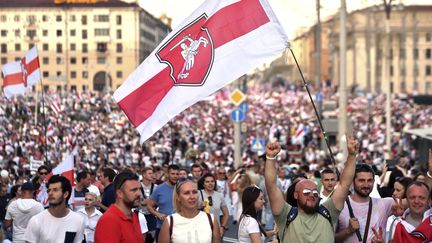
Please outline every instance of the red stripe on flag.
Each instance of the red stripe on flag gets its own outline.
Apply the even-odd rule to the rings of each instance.
[[[30,75],[36,70],[40,67],[39,62],[39,61],[38,57],[35,57],[35,58],[25,65],[28,73],[28,75]]]
[[[217,33],[217,35],[212,35],[214,47],[217,48],[233,40],[254,30],[270,21],[266,13],[258,0],[244,0],[230,5],[221,9],[209,18],[203,26],[209,28],[209,33]]]
[[[18,72],[20,73],[16,73],[7,75],[4,77],[3,86],[4,87],[11,85],[23,84],[24,83],[23,76],[22,72]]]
[[[260,0],[244,0],[221,9],[209,18],[205,25],[212,36],[215,48],[219,47],[226,43],[244,35],[265,24],[270,21],[259,1]],[[167,67],[138,88],[122,99],[118,104],[124,112],[132,124],[137,127],[151,116],[161,101],[174,85],[170,77],[170,69]]]
[[[118,104],[135,127],[139,126],[140,124],[153,114],[154,111],[160,102],[174,85],[170,78],[170,69],[167,67],[159,73],[131,93],[118,103]]]

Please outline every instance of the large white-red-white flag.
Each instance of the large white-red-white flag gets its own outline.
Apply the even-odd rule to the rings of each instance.
[[[171,119],[184,110],[195,103],[205,98],[258,65],[281,53],[287,46],[288,38],[272,10],[267,0],[207,0],[164,39],[160,45],[140,65],[114,93],[114,98],[125,114],[141,135],[141,142],[145,141]]]
[[[9,98],[15,95],[23,94],[34,85],[41,80],[40,73],[40,67],[37,49],[36,46],[27,52],[23,58],[19,61],[17,61],[3,65],[2,69],[3,77],[3,90],[6,97]]]

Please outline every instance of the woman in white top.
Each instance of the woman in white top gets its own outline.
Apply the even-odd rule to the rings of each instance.
[[[214,216],[201,211],[198,208],[198,196],[197,183],[189,179],[182,178],[178,180],[173,193],[173,202],[176,213],[166,218],[162,225],[159,235],[159,243],[194,243],[198,242],[203,243],[220,243],[221,241],[218,222]]]
[[[85,207],[81,208],[76,212],[81,213],[85,220],[85,227],[84,231],[86,242],[90,243],[94,242],[94,236],[95,230],[97,223],[102,215],[102,213],[97,209],[94,206],[97,200],[97,196],[95,193],[91,192],[87,192],[85,195]]]
[[[257,218],[257,214],[259,210],[263,207],[264,203],[264,199],[263,194],[260,188],[254,185],[248,187],[243,191],[242,200],[243,207],[243,211],[240,217],[239,224],[238,235],[238,239],[240,243],[260,243],[265,241],[265,237],[271,237],[275,235],[275,231],[268,231],[266,232],[259,222]]]

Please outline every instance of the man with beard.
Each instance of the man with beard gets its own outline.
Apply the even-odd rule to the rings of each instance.
[[[335,190],[333,194],[326,202],[319,206],[319,193],[316,185],[313,181],[305,179],[298,182],[295,187],[294,196],[298,204],[298,208],[294,208],[284,201],[283,194],[276,185],[276,171],[275,164],[276,158],[281,149],[279,143],[268,143],[266,147],[265,183],[270,202],[270,206],[279,230],[279,237],[282,243],[293,242],[334,242],[334,231],[333,227],[337,222],[338,217],[342,209],[349,190],[350,185],[354,176],[355,166],[355,160],[359,147],[359,143],[352,137],[347,139],[348,155],[347,161],[345,164],[345,168],[341,176],[339,185]],[[293,209],[298,213],[292,216]]]
[[[387,220],[390,215],[392,215],[392,206],[394,202],[393,198],[373,198],[369,196],[373,188],[375,175],[372,167],[367,164],[357,164],[353,183],[354,193],[349,198],[349,200],[353,210],[354,218],[351,218],[346,203],[339,217],[336,235],[336,241],[348,243],[349,242],[359,242],[355,232],[358,228],[363,241],[364,242],[371,242],[374,235],[372,228],[373,228],[377,231],[386,229]]]
[[[72,189],[71,184],[67,178],[61,175],[53,175],[48,181],[48,194],[49,208],[32,217],[27,226],[24,238],[26,242],[37,243],[37,242],[52,243],[81,243],[84,238],[84,218],[76,212],[74,212],[67,207],[67,203],[71,195]]]
[[[158,237],[162,223],[167,216],[174,213],[173,200],[173,189],[177,182],[179,173],[179,166],[174,164],[170,164],[168,168],[168,180],[164,183],[158,186],[153,192],[147,201],[147,207],[148,211],[158,219],[157,221],[155,237],[158,243]],[[158,210],[155,209],[158,207]]]
[[[142,236],[138,216],[131,210],[140,206],[141,194],[141,185],[138,176],[130,171],[123,171],[116,176],[114,180],[115,199],[115,203],[111,205],[98,222],[95,232],[95,242],[114,243],[118,243],[122,242],[126,243],[133,242],[140,242],[144,243],[144,237]]]

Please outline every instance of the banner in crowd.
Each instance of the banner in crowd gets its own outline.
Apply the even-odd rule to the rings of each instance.
[[[139,66],[114,93],[114,98],[141,136],[141,143],[145,141],[171,119],[190,106],[212,94],[258,65],[281,53],[287,46],[288,38],[267,1],[263,0],[249,0],[237,1],[227,0],[215,1],[207,0],[166,37],[158,47]]]
[[[3,77],[3,88],[4,94],[8,99],[15,95],[24,94],[28,90],[34,85],[41,80],[40,73],[40,68],[38,54],[36,46],[27,52],[23,58],[19,61],[17,61],[3,65],[2,69]]]

